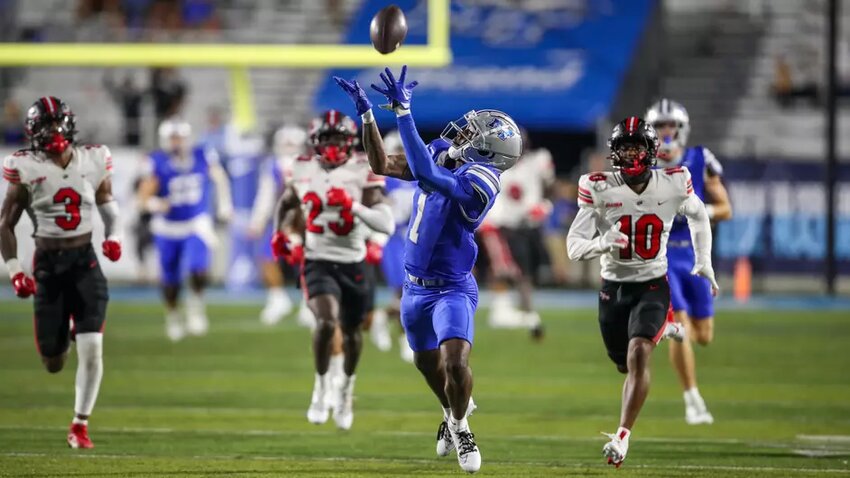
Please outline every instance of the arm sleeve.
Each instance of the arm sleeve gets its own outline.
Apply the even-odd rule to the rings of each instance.
[[[591,259],[603,254],[600,237],[596,237],[599,230],[599,222],[600,218],[596,207],[596,193],[587,174],[579,178],[578,191],[578,203],[579,211],[570,227],[567,238],[568,257],[573,261]]]
[[[216,194],[217,215],[224,217],[229,216],[233,210],[233,206],[228,176],[219,163],[209,163],[209,174],[215,188]]]
[[[251,227],[257,230],[263,229],[267,225],[269,220],[274,212],[276,199],[275,194],[276,187],[274,178],[269,174],[263,174],[260,178],[256,197],[253,206],[250,221]]]
[[[567,246],[568,256],[571,260],[576,261],[590,259],[597,257],[603,254],[600,241],[601,236],[594,237],[597,233],[597,225],[598,213],[591,207],[580,207],[578,212],[570,227],[567,238]]]
[[[355,203],[351,211],[367,226],[373,231],[389,235],[393,233],[395,229],[395,223],[391,209],[389,205],[385,203],[379,203],[371,207],[367,207],[360,203]]]
[[[3,168],[3,178],[10,183],[15,184],[21,184],[21,178],[20,171],[17,164],[16,158],[13,156],[8,156],[4,159]]]
[[[120,215],[117,201],[113,199],[113,200],[97,206],[102,220],[104,224],[104,235],[107,240],[114,240],[120,242],[122,234],[123,226],[120,220]]]
[[[696,263],[711,263],[712,236],[709,218],[704,205],[697,195],[690,193],[680,207],[678,212],[685,215],[688,219],[688,225],[690,230],[691,238],[695,254]]]
[[[425,144],[419,135],[411,114],[405,114],[397,118],[398,127],[411,172],[416,180],[427,189],[439,192],[450,198],[464,202],[472,197],[473,191],[460,187],[456,176],[447,169],[435,164],[431,157]]]
[[[705,168],[705,173],[709,176],[723,176],[723,168],[721,164],[714,154],[707,148],[703,148],[703,152]]]

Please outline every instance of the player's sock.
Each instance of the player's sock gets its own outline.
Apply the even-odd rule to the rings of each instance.
[[[390,350],[392,345],[392,341],[389,329],[387,313],[385,309],[378,309],[373,312],[370,333],[371,342],[381,351],[385,352]]]
[[[91,414],[97,398],[103,372],[102,353],[102,333],[82,333],[77,335],[77,345],[78,365],[76,379],[75,414],[86,416]]]
[[[453,417],[450,412],[448,423],[450,429],[453,433],[457,433],[463,431],[468,430],[469,427],[467,418],[465,417],[459,420]]]
[[[345,378],[344,365],[345,357],[343,353],[340,353],[335,355],[331,355],[327,375],[329,378],[329,384],[334,388],[338,388],[342,386]]]
[[[72,420],[72,424],[78,425],[82,425],[87,426],[88,424],[88,420],[86,419],[81,419],[79,418],[75,415]]]
[[[685,403],[688,405],[695,406],[704,401],[703,400],[696,386],[694,386],[687,390],[683,393]]]
[[[181,313],[176,309],[174,310],[167,310],[165,319],[166,321],[166,333],[169,339],[175,342],[179,341],[185,337],[185,330]]]
[[[202,293],[190,290],[186,297],[186,328],[189,333],[193,335],[204,335],[208,330],[208,320],[206,314],[206,308]]]

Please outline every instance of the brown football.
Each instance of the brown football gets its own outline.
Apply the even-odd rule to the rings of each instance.
[[[400,8],[396,5],[391,5],[380,10],[373,18],[370,25],[370,36],[372,44],[377,51],[383,54],[387,54],[393,52],[401,45],[405,38],[408,30],[405,16]]]

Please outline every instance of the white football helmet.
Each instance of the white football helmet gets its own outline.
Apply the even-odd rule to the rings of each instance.
[[[448,123],[440,137],[450,143],[449,154],[451,158],[466,162],[473,162],[489,164],[503,171],[512,167],[522,154],[522,137],[519,128],[512,118],[505,113],[497,110],[487,109],[478,111],[472,110],[456,121]]]
[[[382,137],[384,148],[385,153],[389,155],[392,154],[403,154],[404,152],[403,144],[399,133],[397,130],[393,130]]]
[[[674,122],[677,126],[676,134],[672,137],[660,137],[660,143],[659,152],[663,155],[665,152],[669,156],[672,151],[678,149],[684,150],[686,146],[690,130],[689,116],[687,110],[679,103],[669,99],[663,98],[651,106],[647,111],[644,120],[651,125],[656,128],[661,124],[670,122]]]
[[[158,131],[159,146],[164,150],[170,151],[175,149],[175,140],[182,148],[187,146],[192,133],[192,129],[190,124],[184,120],[176,118],[169,118],[161,122]]]
[[[285,125],[276,131],[274,138],[274,152],[277,157],[284,157],[297,156],[305,153],[308,137],[306,130],[297,126]]]

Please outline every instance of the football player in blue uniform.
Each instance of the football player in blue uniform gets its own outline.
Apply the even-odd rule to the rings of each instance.
[[[448,124],[440,138],[426,145],[418,134],[411,112],[412,91],[418,82],[405,83],[406,65],[397,82],[388,67],[380,76],[385,86],[371,86],[390,100],[389,107],[395,112],[405,154],[387,156],[384,151],[368,98],[357,82],[334,78],[354,102],[367,132],[364,136],[364,146],[374,173],[418,182],[404,248],[405,281],[401,305],[401,318],[409,343],[415,354],[415,364],[442,405],[444,414],[438,433],[437,453],[443,457],[456,448],[460,467],[468,473],[480,470],[481,456],[467,421],[467,415],[475,408],[471,399],[472,377],[468,362],[473,340],[474,316],[478,301],[478,286],[471,272],[478,252],[473,233],[489,211],[500,190],[499,174],[515,164],[522,151],[522,141],[518,126],[506,113],[491,109],[467,112],[460,120]]]
[[[181,340],[186,334],[201,335],[206,333],[208,325],[202,294],[208,282],[207,274],[210,264],[210,249],[216,242],[213,220],[208,213],[211,186],[215,185],[216,215],[218,220],[227,222],[232,214],[232,204],[227,176],[218,162],[217,155],[209,149],[190,147],[191,128],[188,123],[178,120],[166,120],[159,127],[160,149],[151,153],[139,191],[139,201],[142,209],[154,214],[151,225],[159,255],[163,296],[166,308],[166,334],[173,341]],[[187,270],[190,278],[190,291],[186,299],[186,316],[185,323],[177,308],[183,275]]]
[[[688,113],[682,105],[668,99],[662,99],[650,107],[646,114],[646,121],[654,126],[659,136],[661,144],[658,151],[659,167],[685,166],[691,171],[694,191],[704,203],[709,217],[714,222],[731,219],[732,211],[727,192],[721,181],[723,169],[716,157],[707,148],[700,146],[686,147],[690,126]],[[713,299],[709,282],[704,278],[690,273],[695,261],[687,218],[678,215],[673,224],[667,247],[671,301],[675,320],[685,325],[688,338],[702,345],[708,345],[713,339]],[[670,342],[670,358],[683,385],[686,410],[685,419],[688,424],[713,424],[713,418],[697,388],[694,354],[690,341]]]

